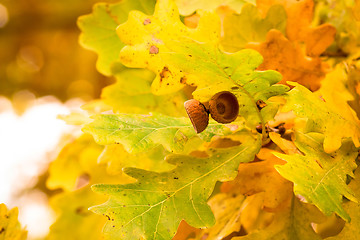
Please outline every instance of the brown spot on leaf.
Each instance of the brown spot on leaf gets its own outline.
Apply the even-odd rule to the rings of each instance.
[[[5,233],[5,229],[3,227],[0,229],[0,233],[1,235],[4,231]]]
[[[159,52],[159,48],[157,46],[153,45],[152,45],[149,50],[149,53],[152,54],[158,54]]]
[[[151,23],[151,19],[147,18],[146,18],[143,23],[145,25],[147,25]]]
[[[185,84],[186,82],[186,77],[184,76],[180,78],[180,83]]]
[[[260,98],[256,103],[257,106],[259,110],[260,110],[268,105],[262,100]]]
[[[90,212],[85,208],[81,206],[77,208],[76,208],[75,212],[77,212],[75,213],[82,216],[86,216],[90,214]]]
[[[164,78],[168,78],[169,76],[170,74],[171,76],[171,72],[166,65],[165,67],[164,65],[164,67],[160,73],[159,75],[160,77],[160,82],[162,82]]]

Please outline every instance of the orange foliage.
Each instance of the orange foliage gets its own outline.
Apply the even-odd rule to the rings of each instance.
[[[303,52],[300,45],[290,41],[280,32],[276,30],[272,30],[267,33],[266,41],[262,43],[249,43],[246,47],[254,49],[260,52],[264,58],[264,62],[257,68],[261,70],[273,69],[280,72],[283,76],[281,83],[285,84],[288,81],[293,81],[301,84],[314,91],[319,88],[321,79],[325,76],[327,65],[321,61],[320,57],[307,57]]]

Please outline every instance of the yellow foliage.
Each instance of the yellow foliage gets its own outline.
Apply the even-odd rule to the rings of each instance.
[[[5,204],[0,204],[0,240],[25,240],[27,237],[27,231],[22,229],[19,222],[18,221],[18,209],[14,208],[10,210],[8,210]]]

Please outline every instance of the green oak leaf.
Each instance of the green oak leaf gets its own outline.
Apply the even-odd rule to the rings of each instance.
[[[129,11],[137,9],[145,12],[151,15],[155,4],[155,0],[125,0],[115,4],[103,3],[94,4],[93,12],[92,14],[81,16],[78,20],[78,26],[82,32],[80,36],[80,44],[85,48],[94,51],[98,54],[97,67],[99,72],[107,76],[112,75],[111,66],[114,63],[119,63],[119,53],[124,44],[121,42],[116,33],[116,27],[120,24],[126,21]]]
[[[344,142],[341,148],[331,154],[326,153],[322,148],[323,135],[316,133],[310,134],[305,134],[298,132],[295,136],[295,145],[304,155],[295,154],[293,155],[288,155],[277,153],[274,154],[288,163],[281,166],[276,166],[277,171],[285,178],[294,183],[294,192],[304,197],[309,202],[317,206],[324,214],[329,215],[334,212],[347,221],[350,221],[350,217],[341,205],[343,196],[352,201],[356,202],[358,201],[353,192],[346,183],[347,175],[354,177],[353,170],[357,167],[355,160],[358,154],[358,150],[354,146],[352,142],[348,141]]]
[[[131,113],[155,112],[153,111],[172,116],[185,116],[186,114],[183,103],[187,100],[184,93],[180,91],[175,94],[171,94],[159,96],[153,95],[151,91],[151,83],[155,75],[151,71],[144,69],[126,69],[122,71],[115,71],[116,83],[106,87],[102,91],[101,98],[103,99],[104,103],[112,107],[114,113],[120,113],[122,112]]]
[[[18,220],[18,208],[14,208],[10,210],[8,210],[5,204],[0,204],[0,240],[23,240],[27,239],[27,231],[21,228],[21,226]]]
[[[147,68],[157,74],[151,86],[153,93],[159,95],[172,93],[178,91],[187,84],[197,86],[193,94],[194,98],[206,103],[215,93],[222,91],[231,91],[236,95],[240,104],[239,115],[245,118],[249,127],[254,127],[263,121],[255,103],[260,99],[266,102],[269,97],[283,94],[288,90],[287,86],[275,84],[281,80],[281,75],[274,70],[262,71],[254,70],[262,63],[263,59],[259,53],[251,49],[245,49],[235,53],[226,53],[220,50],[220,20],[217,14],[206,12],[202,14],[197,29],[187,28],[181,21],[177,9],[173,0],[159,0],[155,8],[154,15],[150,16],[138,11],[131,11],[128,20],[117,28],[117,32],[121,40],[128,45],[120,51],[120,59],[125,66],[135,68]],[[272,110],[270,114],[276,114]]]
[[[241,13],[237,14],[233,13],[226,16],[223,23],[224,29],[224,36],[221,43],[225,50],[231,52],[239,51],[241,49],[245,48],[246,44],[250,42],[262,42],[266,40],[266,35],[268,31],[272,29],[276,29],[280,31],[285,35],[286,26],[286,22],[287,16],[284,7],[281,5],[274,5],[270,7],[265,18],[262,18],[258,9],[254,6],[250,4],[246,4],[242,9]]]
[[[255,0],[175,0],[176,3],[179,9],[180,14],[186,16],[191,14],[200,9],[204,11],[212,11],[216,9],[217,7],[222,6],[227,6],[236,11],[236,12],[240,12],[244,4],[249,3],[253,4],[253,5],[257,4]]]
[[[218,135],[222,136],[232,134],[230,128],[226,125],[211,121],[205,131],[197,135],[189,118],[176,118],[155,113],[150,115],[132,114],[101,114],[93,116],[94,121],[84,126],[83,131],[92,135],[98,144],[107,145],[121,143],[128,152],[133,153],[145,151],[159,145],[163,145],[165,149],[171,152],[181,152],[190,138],[198,136],[205,141],[210,141],[213,136]],[[232,124],[236,125],[236,121]]]
[[[228,181],[234,179],[237,174],[238,165],[242,162],[251,162],[261,146],[260,137],[255,138],[249,134],[246,140],[241,146],[214,151],[212,156],[205,158],[197,158],[185,155],[169,155],[166,159],[170,164],[177,165],[172,171],[157,173],[134,168],[128,168],[123,171],[138,181],[136,183],[123,185],[99,184],[93,186],[93,190],[98,193],[102,193],[110,196],[109,200],[103,204],[90,209],[96,213],[106,215],[109,220],[103,229],[105,239],[171,239],[174,235],[181,220],[185,220],[190,225],[198,228],[209,227],[215,223],[214,216],[206,202],[212,192],[217,181]]]
[[[292,111],[299,117],[306,118],[307,122],[304,132],[314,132],[323,133],[325,137],[323,145],[325,152],[329,153],[339,149],[344,138],[351,138],[357,148],[360,146],[359,140],[360,136],[360,129],[359,120],[353,116],[345,115],[339,108],[338,110],[324,101],[316,94],[311,92],[311,91],[297,83],[289,83],[295,87],[285,95],[285,99],[287,100],[282,110],[283,112]]]

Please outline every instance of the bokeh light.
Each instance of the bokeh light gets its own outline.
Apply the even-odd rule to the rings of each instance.
[[[8,99],[4,97],[0,97],[0,156],[1,163],[0,174],[0,202],[4,203],[10,207],[19,207],[19,218],[22,224],[26,225],[29,232],[29,239],[33,239],[45,236],[54,220],[54,215],[48,205],[46,194],[38,190],[33,190],[38,181],[38,176],[42,174],[46,171],[50,161],[56,157],[57,151],[56,147],[64,136],[69,134],[76,135],[81,131],[78,127],[68,125],[63,121],[56,118],[60,114],[69,114],[72,109],[78,109],[83,100],[72,100],[64,104],[55,98],[50,96],[35,99],[35,95],[28,91],[21,91],[14,95],[13,103]]]

